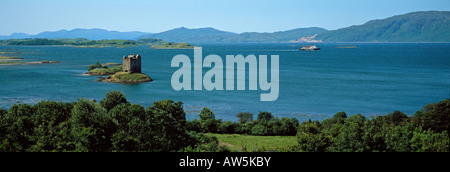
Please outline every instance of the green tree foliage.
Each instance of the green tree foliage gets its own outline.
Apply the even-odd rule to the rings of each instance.
[[[202,120],[215,119],[215,115],[211,110],[207,108],[203,108],[199,115],[200,119]]]
[[[71,122],[72,132],[74,132],[76,145],[75,151],[98,151],[103,152],[110,151],[111,145],[111,135],[116,131],[116,127],[112,120],[112,116],[108,115],[106,109],[94,102],[86,99],[80,99],[74,106],[72,113]]]
[[[258,117],[257,115],[257,120],[260,121],[270,121],[273,117],[273,116],[270,112],[264,111],[263,112],[259,112]]]
[[[188,133],[186,129],[186,115],[182,107],[182,102],[175,102],[171,100],[165,100],[163,101],[158,101],[153,103],[152,107],[146,108],[146,114],[149,120],[147,120],[146,126],[150,127],[148,133],[144,133],[143,136],[146,138],[152,138],[147,141],[145,145],[146,150],[155,151],[176,151],[188,146],[194,142]]]
[[[57,150],[61,151],[63,150],[70,149],[70,144],[65,142],[70,138],[64,139],[69,134],[63,132],[67,130],[67,121],[71,116],[71,112],[73,105],[69,103],[65,103],[48,101],[42,101],[34,106],[36,110],[33,118],[34,126],[34,134],[30,138],[31,141],[35,143],[30,149],[29,151],[52,151]]]
[[[299,126],[299,132],[297,136],[298,137],[299,147],[300,151],[311,152],[325,152],[328,147],[330,146],[331,142],[331,137],[321,132],[322,128],[320,123],[317,121],[313,122],[309,120],[310,121],[304,122]]]
[[[191,133],[186,130],[186,124],[185,113],[182,107],[182,103],[169,100],[154,102],[152,106],[146,109],[140,105],[127,103],[115,103],[114,107],[108,112],[101,104],[85,99],[81,99],[72,103],[65,103],[49,101],[43,101],[34,105],[22,104],[12,105],[8,111],[0,109],[0,152],[34,151],[69,151],[84,152],[135,151],[178,151],[188,147],[199,151],[218,150],[217,144],[211,143],[215,139],[197,140],[197,133]],[[123,95],[117,91],[108,93],[108,95]],[[112,99],[108,96],[104,100]],[[206,147],[203,145],[211,145]]]
[[[203,133],[212,133],[235,134],[244,134],[260,136],[295,136],[297,132],[298,125],[300,125],[298,120],[294,118],[288,118],[284,117],[280,119],[280,118],[275,117],[269,112],[261,112],[260,114],[261,120],[253,120],[253,116],[250,112],[246,112],[240,113],[236,116],[240,119],[239,122],[235,122],[227,121],[224,122],[220,119],[215,119],[215,115],[209,108],[204,108],[199,115],[200,119],[195,119],[191,121],[187,121],[187,130],[192,131]]]
[[[258,124],[257,124],[251,128],[251,134],[253,135],[266,136],[270,135],[270,131],[268,127],[267,126],[267,125],[260,123]]]
[[[363,142],[364,131],[363,129],[364,123],[366,119],[363,115],[359,114],[347,118],[346,120],[345,120],[343,125],[344,127],[340,129],[339,133],[336,138],[334,138],[332,147],[333,151],[344,152],[351,152],[355,151],[357,152],[361,152],[365,151],[365,146],[366,146]]]
[[[448,99],[438,103],[434,103],[424,106],[422,110],[417,111],[415,115],[414,116],[414,123],[423,127],[423,129],[427,130],[430,129],[437,132],[441,132],[446,130],[448,134],[450,131],[450,100]]]
[[[5,135],[2,139],[4,146],[2,146],[3,151],[12,151],[23,152],[28,150],[33,144],[33,143],[29,137],[33,135],[34,124],[32,120],[32,116],[33,116],[35,112],[35,108],[33,106],[25,104],[13,104],[10,108],[7,114],[3,116],[3,121],[6,129]]]
[[[345,112],[340,112],[332,117],[321,121],[306,121],[300,124],[296,118],[276,118],[268,112],[261,112],[258,116],[258,120],[251,120],[251,115],[236,115],[246,119],[238,122],[224,121],[215,118],[215,114],[209,108],[204,108],[199,115],[200,119],[186,121],[186,115],[183,109],[183,103],[170,100],[157,101],[147,108],[137,104],[131,104],[126,101],[126,96],[118,91],[112,91],[99,103],[83,99],[70,103],[43,101],[33,105],[23,104],[14,104],[8,110],[0,109],[0,152],[84,151],[89,152],[154,151],[158,152],[189,151],[201,152],[206,151],[230,151],[224,147],[220,147],[216,138],[201,133],[213,133],[242,134],[266,136],[271,135],[297,135],[298,141],[298,146],[289,148],[290,151],[323,152],[327,151],[344,152],[448,152],[450,144],[448,130],[449,100],[427,105],[411,117],[398,111],[382,116],[368,118],[359,114],[348,117]]]
[[[104,66],[99,62],[97,61],[95,64],[91,65],[86,69],[89,71],[90,71],[97,68],[101,68]]]
[[[218,130],[219,125],[220,121],[215,119],[215,115],[211,110],[207,108],[203,108],[199,115],[200,119],[200,123],[202,130],[202,132],[207,132],[216,133]]]
[[[145,141],[141,134],[148,132],[147,130],[151,128],[145,126],[147,119],[146,113],[144,107],[140,106],[140,105],[124,103],[116,106],[108,112],[108,115],[112,117],[114,122],[117,126],[117,132],[112,135],[112,151],[145,151],[143,146]]]
[[[442,122],[448,120],[448,111],[449,107],[448,100],[444,100],[439,103],[434,103],[424,106],[423,110],[418,111],[412,118],[403,113],[398,111],[382,116],[378,116],[371,119],[368,119],[360,114],[348,117],[344,112],[340,112],[332,117],[321,122],[314,122],[308,121],[301,124],[297,135],[299,143],[298,151],[319,151],[346,152],[448,152],[450,147],[449,140],[449,135],[447,129],[448,123]],[[314,144],[318,142],[322,144]]]
[[[100,105],[106,109],[108,111],[109,111],[118,105],[123,103],[127,103],[126,95],[117,90],[115,91],[111,91],[107,93],[106,94],[106,98],[105,98],[100,101]]]
[[[237,114],[236,117],[239,118],[239,123],[241,123],[241,124],[253,121],[253,114],[249,112],[244,112]]]

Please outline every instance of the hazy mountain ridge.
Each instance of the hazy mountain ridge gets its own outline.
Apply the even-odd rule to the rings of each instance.
[[[36,35],[30,35],[23,33],[15,33],[8,36],[0,36],[0,39],[49,38],[84,38],[92,40],[114,39],[137,40],[143,38],[156,38],[171,42],[204,43],[247,43],[251,42],[258,43],[300,42],[304,41],[309,42],[393,42],[450,42],[450,11],[425,11],[423,12],[416,12],[390,17],[385,19],[373,20],[369,21],[365,24],[352,26],[336,30],[327,30],[323,28],[316,27],[295,29],[270,33],[246,32],[240,34],[218,30],[212,27],[192,29],[182,27],[158,33],[132,32],[127,32],[109,31],[101,29],[84,29],[62,30],[51,32],[43,32]],[[303,39],[318,34],[313,40]]]
[[[378,20],[372,20],[364,24],[321,33],[315,38],[324,42],[450,42],[450,11],[427,11],[425,12],[416,12],[400,15]]]
[[[301,28],[285,31],[276,32],[272,33],[264,33],[248,32],[233,36],[222,40],[222,42],[274,42],[272,43],[281,42],[289,42],[296,39],[306,36],[310,36],[316,34],[326,32],[327,30],[323,28],[316,27],[313,27],[309,28]]]
[[[210,27],[206,28],[189,29],[184,27],[180,27],[182,28],[178,28],[159,33],[155,34],[150,34],[144,35],[138,38],[153,38],[162,39],[166,41],[173,42],[184,42],[193,43],[214,42],[221,42],[221,40],[225,39],[232,36],[238,35],[237,33],[227,32],[218,30]]]
[[[114,39],[118,39],[133,40],[138,37],[145,34],[149,34],[149,33],[134,31],[135,32],[130,32],[108,31],[108,30],[93,28],[95,29],[82,29],[64,30],[66,29],[55,31],[48,31],[42,32],[36,35],[30,35],[22,33],[14,33],[9,36],[0,36],[0,39],[14,39],[37,38],[45,38],[49,39],[60,38],[66,38],[70,39],[77,38],[85,38],[91,40]]]

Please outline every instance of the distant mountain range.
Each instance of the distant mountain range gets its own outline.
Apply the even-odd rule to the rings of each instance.
[[[180,28],[178,28],[163,32],[154,34],[148,34],[140,36],[139,38],[153,38],[162,39],[166,41],[173,42],[184,42],[193,43],[214,42],[219,42],[224,39],[237,35],[239,34],[235,33],[222,31],[212,28],[208,28],[190,29],[183,27]]]
[[[109,31],[102,29],[74,29],[69,31],[67,30],[62,30],[50,32],[51,31],[42,32],[36,35],[30,35],[23,33],[13,33],[12,35],[8,36],[0,36],[0,39],[15,39],[36,38],[45,38],[49,39],[58,38],[84,38],[92,40],[111,39],[133,39],[138,37],[142,35],[148,34],[149,33],[141,32],[127,32]]]
[[[354,26],[326,32],[319,34],[315,39],[325,42],[450,42],[450,11],[428,11],[426,12],[416,12],[395,16],[380,20],[372,20],[362,25]]]
[[[218,30],[214,28],[206,28],[190,29],[183,27],[174,29],[159,33],[131,32],[127,32],[109,31],[101,29],[86,29],[62,30],[51,32],[43,32],[36,35],[30,35],[23,33],[14,33],[8,36],[0,36],[0,39],[49,38],[84,38],[92,40],[113,39],[117,39],[136,40],[144,38],[157,38],[172,42],[205,43],[235,43],[237,42],[248,43],[252,42],[257,43],[268,42],[272,43],[285,42],[450,42],[450,11],[427,11],[425,12],[415,12],[379,20],[373,20],[361,25],[352,26],[336,30],[327,30],[319,27],[303,28],[296,29],[271,33],[244,32],[240,34]]]

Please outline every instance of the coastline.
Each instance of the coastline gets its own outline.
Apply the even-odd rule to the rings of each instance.
[[[97,77],[97,82],[106,82],[110,83],[127,84],[137,84],[142,83],[151,82],[154,81],[150,78],[145,80],[131,81],[125,80],[121,80],[117,78],[105,77]]]
[[[5,62],[0,61],[0,65],[31,65],[42,64],[46,64],[61,63],[60,61],[49,61],[33,62],[13,62],[3,61]]]

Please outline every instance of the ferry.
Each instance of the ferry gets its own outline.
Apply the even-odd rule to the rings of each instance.
[[[318,51],[321,49],[319,48],[318,47],[314,45],[315,46],[309,46],[303,47],[300,49],[298,50],[305,51]]]

